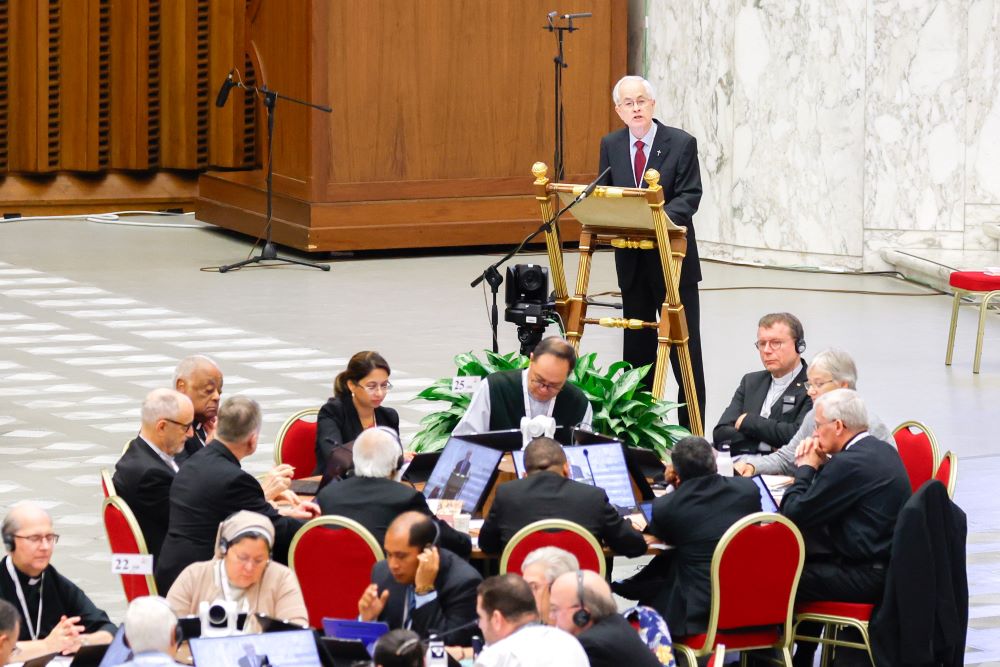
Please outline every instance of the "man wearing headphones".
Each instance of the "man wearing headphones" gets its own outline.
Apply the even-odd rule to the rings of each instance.
[[[376,563],[372,571],[371,582],[358,603],[360,621],[384,621],[392,629],[400,628],[411,629],[426,639],[431,634],[438,634],[450,645],[470,645],[476,620],[476,589],[482,578],[470,565],[446,549],[436,546],[440,535],[437,524],[424,514],[410,511],[400,515],[389,527],[384,540],[385,560]]]
[[[59,535],[54,533],[51,518],[45,510],[31,502],[19,502],[12,507],[0,527],[0,534],[8,553],[0,567],[0,597],[15,606],[20,613],[19,658],[25,660],[50,653],[71,654],[84,645],[110,643],[116,630],[105,612],[97,608],[83,591],[58,572],[50,563]]]
[[[129,605],[124,620],[126,641],[134,656],[132,660],[122,664],[122,667],[166,667],[177,666],[174,657],[178,645],[181,641],[177,619],[165,599],[155,596],[136,597]]]
[[[626,619],[617,612],[617,607],[609,585],[600,575],[591,571],[580,570],[560,575],[553,583],[550,595],[550,623],[575,636],[582,646],[592,667],[660,667],[661,663],[641,639],[636,631]]]
[[[803,327],[797,316],[785,312],[768,314],[760,319],[755,343],[765,370],[746,374],[713,432],[713,441],[716,448],[729,447],[732,454],[767,454],[785,445],[797,431],[813,404],[806,391],[807,365],[801,357],[806,348]]]
[[[387,427],[378,426],[364,430],[353,443],[354,475],[346,479],[328,484],[320,490],[315,500],[323,514],[343,516],[357,521],[370,531],[381,545],[384,541],[389,524],[404,511],[416,511],[428,516],[433,516],[424,495],[411,486],[394,480],[403,460],[402,447],[395,432]],[[471,553],[471,541],[468,535],[457,531],[446,523],[435,520],[441,532],[440,545],[467,560]]]

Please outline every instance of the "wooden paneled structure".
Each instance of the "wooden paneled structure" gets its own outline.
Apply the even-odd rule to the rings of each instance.
[[[139,208],[197,208],[201,219],[257,236],[263,224],[264,119],[259,99],[234,88],[224,109],[213,104],[225,74],[236,67],[247,86],[264,84],[280,93],[333,106],[331,115],[278,101],[274,147],[275,241],[302,249],[319,250],[466,245],[514,241],[537,225],[529,171],[534,161],[552,159],[554,35],[544,30],[546,8],[533,0],[163,0],[0,0],[0,212],[25,215]],[[566,180],[585,181],[595,174],[599,137],[618,125],[609,100],[610,86],[626,70],[627,0],[578,0],[573,10],[593,12],[565,41]]]

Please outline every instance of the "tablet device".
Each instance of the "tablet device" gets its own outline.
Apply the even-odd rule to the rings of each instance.
[[[99,667],[115,667],[131,659],[133,653],[125,643],[125,628],[122,624],[118,629],[113,640],[108,646],[99,664]]]
[[[388,624],[381,622],[370,622],[342,619],[322,618],[323,631],[326,636],[343,640],[351,640],[360,641],[369,654],[373,653],[376,641],[389,630]]]
[[[762,511],[775,513],[779,512],[779,505],[775,500],[763,478],[759,475],[756,475],[751,478],[758,487],[760,494]]]
[[[453,436],[469,442],[502,451],[508,451],[519,450],[523,448],[523,435],[520,429],[491,431],[477,434],[468,434],[460,436]]]
[[[199,666],[230,665],[234,667],[260,667],[266,659],[269,664],[284,667],[314,667],[320,663],[315,636],[312,630],[302,630],[212,638],[201,637],[190,640],[189,644],[194,664]]]
[[[274,618],[262,613],[256,613],[255,615],[262,631],[266,633],[271,632],[293,631],[305,629],[302,626],[291,622],[287,620],[282,620]]]
[[[481,505],[496,475],[497,468],[504,451],[475,443],[463,436],[450,438],[442,452],[422,492],[428,500],[457,499],[462,501],[464,513],[474,514]]]
[[[102,664],[102,660],[109,649],[109,644],[101,644],[99,645],[85,645],[80,647],[74,655],[70,667],[98,667]]]
[[[315,496],[318,492],[321,480],[312,478],[291,479],[290,490],[296,494],[301,495],[306,495]]]
[[[412,483],[426,483],[439,459],[442,452],[417,453],[406,466],[401,476],[402,480]]]
[[[653,508],[653,501],[643,501],[639,503],[639,507],[648,524],[652,522]]]

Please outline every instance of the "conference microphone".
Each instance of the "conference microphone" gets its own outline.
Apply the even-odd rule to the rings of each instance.
[[[590,459],[588,449],[584,448],[582,451],[585,459],[588,465],[588,468],[590,473],[593,486],[597,487],[596,481],[596,477],[593,470]]]
[[[439,632],[432,630],[428,633],[428,637],[441,639],[452,634],[474,627],[478,625],[478,619],[476,619],[451,629],[444,632]]]
[[[582,13],[574,13],[564,14],[561,18],[572,20],[573,19],[583,18],[587,18],[592,17],[592,12],[584,12]]]
[[[573,205],[583,200],[592,194],[598,185],[611,170],[610,164],[596,179],[589,184],[573,203]]]
[[[231,70],[222,84],[219,90],[215,103],[216,106],[220,108],[224,107],[227,101],[229,95],[232,88],[237,85],[233,78],[235,70]]]

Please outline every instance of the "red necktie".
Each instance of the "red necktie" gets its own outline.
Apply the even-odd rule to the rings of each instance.
[[[640,140],[635,142],[635,147],[636,149],[634,161],[634,171],[636,187],[642,187],[644,170],[645,170],[646,161],[646,157],[643,151],[644,143]]]

